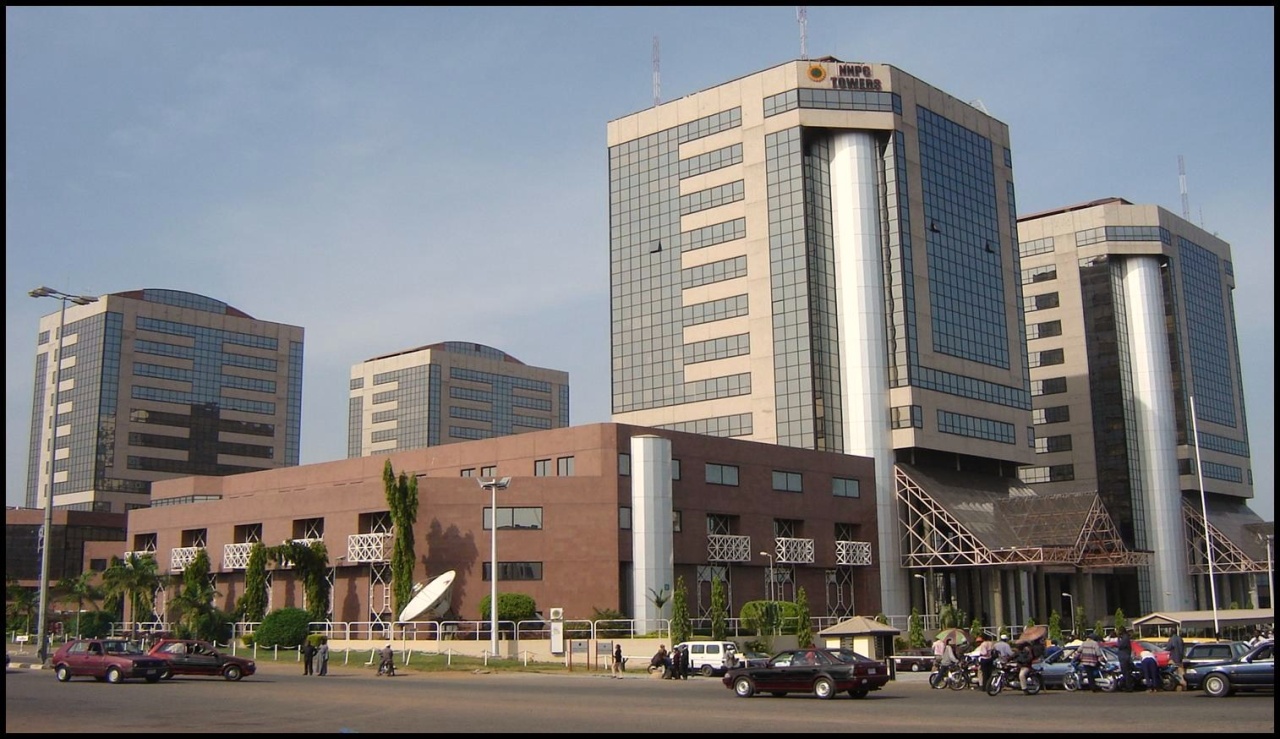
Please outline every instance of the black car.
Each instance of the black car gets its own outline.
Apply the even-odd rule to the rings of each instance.
[[[764,692],[776,696],[799,692],[812,692],[817,698],[828,699],[843,691],[855,698],[864,698],[870,691],[882,688],[889,680],[888,668],[885,663],[842,648],[809,648],[783,651],[775,655],[763,666],[732,668],[724,676],[721,681],[739,697],[750,698],[758,692]]]
[[[1191,644],[1186,646],[1183,664],[1185,668],[1197,667],[1204,664],[1228,661],[1239,658],[1249,651],[1248,643],[1241,641],[1224,641],[1222,642],[1204,642]]]
[[[1226,697],[1237,691],[1274,691],[1274,640],[1268,640],[1259,644],[1242,656],[1228,661],[1204,664],[1187,669],[1185,673],[1188,689],[1204,689],[1207,694],[1214,697]]]

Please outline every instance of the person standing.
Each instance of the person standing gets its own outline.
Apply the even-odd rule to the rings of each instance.
[[[1085,689],[1085,683],[1094,692],[1100,691],[1097,681],[1100,676],[1099,667],[1104,655],[1092,631],[1085,634],[1085,639],[1077,649],[1073,659],[1082,670],[1081,690]]]
[[[304,675],[313,675],[314,658],[316,653],[316,648],[313,644],[308,636],[305,640],[302,650],[302,658],[304,665]]]
[[[1116,641],[1115,646],[1121,673],[1129,686],[1134,685],[1135,669],[1133,658],[1132,642],[1127,629],[1122,626],[1117,629]]]
[[[981,636],[976,637],[977,647],[966,655],[977,659],[981,673],[981,689],[985,691],[990,681],[994,668],[996,654],[993,643]]]
[[[1020,688],[1024,693],[1028,692],[1027,687],[1028,686],[1027,679],[1032,669],[1032,665],[1034,661],[1034,653],[1031,643],[1022,641],[1019,645],[1015,654],[1015,662],[1018,666],[1018,683]]]
[[[623,660],[622,647],[620,642],[616,642],[612,656],[611,677],[621,679],[623,668]]]
[[[1176,682],[1174,691],[1185,691],[1185,684],[1184,663],[1186,651],[1179,627],[1175,627],[1166,645],[1174,671]]]
[[[327,637],[321,637],[320,644],[317,650],[316,660],[317,666],[317,674],[320,676],[327,676],[327,667],[329,659],[329,646],[327,643]]]
[[[1151,651],[1144,649],[1140,654],[1140,667],[1147,693],[1154,693],[1158,691],[1160,684],[1159,669],[1157,660],[1155,656]]]

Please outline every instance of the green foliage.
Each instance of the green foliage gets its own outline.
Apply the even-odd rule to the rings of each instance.
[[[924,634],[923,623],[923,619],[917,608],[913,608],[908,620],[907,646],[917,648],[926,646],[927,642]]]
[[[386,498],[394,530],[392,557],[392,583],[396,613],[400,613],[412,597],[414,567],[416,558],[413,526],[418,514],[418,499],[417,476],[401,472],[398,479],[388,458],[384,466],[383,477]],[[498,526],[495,519],[490,526]]]
[[[102,576],[105,609],[127,616],[133,623],[155,621],[155,593],[160,584],[158,565],[153,553],[140,554],[128,553],[124,559],[113,556]],[[129,606],[129,614],[124,614],[124,604]]]
[[[328,578],[329,563],[326,546],[323,541],[302,542],[289,540],[282,544],[268,548],[268,557],[277,563],[288,561],[303,585],[308,610],[312,621],[327,621],[328,616],[330,584]]]
[[[319,647],[319,645],[327,640],[324,634],[312,633],[307,635],[306,640],[312,647]]]
[[[536,604],[533,598],[525,594],[517,593],[499,593],[497,614],[500,621],[511,621],[516,622],[536,619]],[[486,620],[490,619],[490,596],[486,595],[481,599],[480,606],[482,618]]]
[[[690,613],[688,608],[686,591],[682,575],[676,578],[676,584],[673,592],[672,601],[671,637],[673,644],[687,641],[691,638],[692,632]]]
[[[6,575],[6,626],[8,631],[15,631],[26,634],[33,632],[36,621],[35,613],[38,608],[38,594],[35,589],[22,587],[15,577]]]
[[[796,603],[784,602],[763,601],[749,601],[742,606],[739,613],[743,628],[754,632],[758,635],[772,635],[779,632],[782,623],[793,623],[798,614]]]
[[[95,585],[96,573],[88,571],[74,577],[65,577],[57,583],[56,588],[62,597],[75,600],[77,607],[76,619],[73,633],[81,633],[80,621],[86,600],[97,609],[96,601],[102,598],[102,590]]]
[[[1125,627],[1127,623],[1125,616],[1122,609],[1117,608],[1114,614],[1114,627],[1117,633],[1118,633],[1120,629]]]
[[[803,647],[813,646],[813,639],[814,635],[812,627],[811,613],[804,587],[798,587],[796,595],[796,604],[797,610],[796,621],[797,627],[796,631],[798,646]]]
[[[266,570],[268,556],[266,547],[260,542],[255,542],[251,546],[246,567],[244,591],[236,605],[236,612],[242,620],[254,623],[262,621],[267,609]]]
[[[1093,629],[1096,636],[1100,639],[1105,635],[1104,624],[1102,620],[1098,619],[1095,623]]]
[[[597,627],[597,633],[599,637],[604,638],[624,637],[629,636],[631,632],[627,624],[623,623],[626,619],[623,613],[616,610],[593,608],[591,621],[598,622],[618,622],[613,624]]]
[[[1036,625],[1036,623],[1033,617],[1028,617],[1028,618],[1024,626],[1024,630]]]
[[[718,577],[712,580],[710,609],[711,629],[711,639],[717,641],[724,640],[727,635],[727,616],[728,612],[727,589],[724,581]]]
[[[169,603],[169,618],[175,622],[175,631],[179,637],[188,638],[217,639],[220,634],[211,634],[201,633],[202,629],[212,629],[220,632],[221,622],[226,620],[215,616],[216,607],[211,602],[216,593],[209,579],[210,563],[206,549],[200,547],[191,561],[183,570],[179,592]]]
[[[1061,623],[1061,616],[1056,610],[1052,610],[1050,614],[1049,622],[1048,626],[1049,638],[1054,644],[1062,644],[1063,638]]]
[[[968,630],[970,634],[976,636],[982,633],[982,629],[983,625],[978,617],[974,617],[970,623]]]
[[[300,608],[288,607],[276,610],[266,615],[253,635],[253,641],[258,645],[264,647],[280,647],[291,648],[300,646],[308,636],[311,614],[306,610]]]
[[[945,603],[939,610],[939,624],[942,629],[958,627],[960,622],[960,615],[957,609],[949,603]]]
[[[103,637],[109,635],[116,620],[116,614],[101,610],[87,612],[81,615],[79,622],[79,634],[86,638]]]
[[[889,619],[887,615],[882,612],[880,612],[872,619],[878,622],[889,626]]]
[[[649,587],[649,598],[655,605],[658,611],[661,612],[666,603],[671,599],[671,591],[664,588],[661,592]]]
[[[1075,638],[1083,638],[1083,633],[1087,626],[1087,615],[1083,606],[1076,606],[1071,626],[1074,632]]]

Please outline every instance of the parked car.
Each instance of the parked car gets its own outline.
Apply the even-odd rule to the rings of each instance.
[[[133,678],[141,678],[150,683],[159,682],[167,666],[165,661],[146,653],[135,643],[126,639],[114,638],[73,639],[61,646],[54,654],[51,661],[57,681],[68,682],[74,677],[92,677],[96,680],[117,683]]]
[[[1075,669],[1074,659],[1076,647],[1072,646],[1066,646],[1062,650],[1046,656],[1039,664],[1044,689],[1058,689],[1067,688],[1064,683],[1065,677]]]
[[[1209,663],[1229,661],[1241,657],[1249,651],[1248,643],[1241,641],[1223,641],[1221,642],[1204,642],[1188,645],[1186,648],[1183,666],[1189,668]]]
[[[688,650],[690,671],[707,677],[722,675],[734,664],[737,650],[737,644],[731,641],[689,641],[674,645],[673,650],[685,646]]]
[[[1132,658],[1135,663],[1140,661],[1141,657],[1141,653],[1145,650],[1151,651],[1156,658],[1159,667],[1164,668],[1170,663],[1171,659],[1170,655],[1168,651],[1147,640],[1131,639],[1131,646]],[[1102,643],[1103,647],[1114,652],[1116,645],[1115,640],[1109,640]],[[1113,659],[1110,654],[1107,659]]]
[[[221,676],[230,681],[237,681],[247,675],[253,675],[256,671],[255,661],[222,652],[209,642],[192,639],[160,639],[151,648],[148,654],[166,661],[166,668],[163,674],[163,679],[171,679],[177,675]]]
[[[756,651],[743,651],[736,654],[734,667],[757,667],[765,665],[771,657],[768,654]]]
[[[923,648],[921,649],[909,649],[889,657],[894,662],[896,671],[925,672],[932,670],[936,658],[931,648]]]
[[[782,651],[775,655],[763,666],[732,668],[722,678],[722,683],[739,697],[748,698],[761,691],[776,696],[799,692],[811,692],[820,699],[829,699],[844,691],[854,698],[864,698],[870,691],[882,688],[889,680],[888,668],[884,662],[866,657],[851,650],[840,648],[810,648]]]
[[[1207,694],[1214,697],[1226,697],[1238,691],[1274,691],[1274,640],[1269,640],[1260,643],[1242,656],[1227,661],[1204,664],[1185,670],[1188,690],[1204,689]]]

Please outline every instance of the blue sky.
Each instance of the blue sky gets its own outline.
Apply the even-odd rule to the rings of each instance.
[[[22,503],[38,319],[58,306],[26,296],[34,286],[95,295],[149,287],[184,290],[220,299],[258,318],[306,328],[302,463],[342,459],[346,453],[347,379],[351,365],[379,354],[445,340],[475,341],[502,349],[527,363],[570,372],[572,424],[610,420],[606,123],[653,104],[653,37],[659,37],[661,98],[668,101],[802,56],[795,5],[747,8],[6,8],[6,142],[7,504]],[[808,7],[807,56],[891,64],[963,100],[977,100],[1010,127],[1019,211],[1025,214],[1113,195],[1183,213],[1177,157],[1184,156],[1191,220],[1231,243],[1256,496],[1252,506],[1268,520],[1274,517],[1274,8],[892,8]]]

